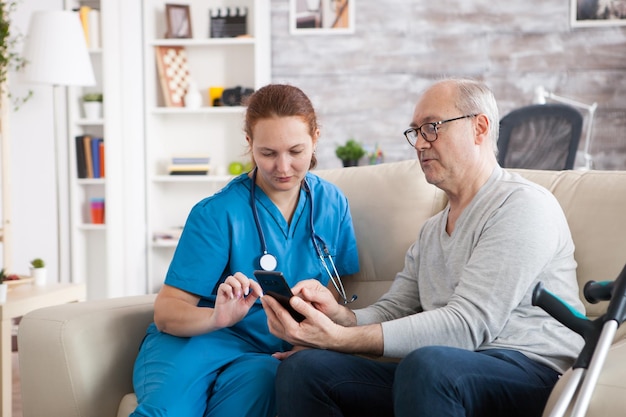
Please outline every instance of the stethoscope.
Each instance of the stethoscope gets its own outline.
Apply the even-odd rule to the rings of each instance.
[[[348,301],[343,284],[334,262],[333,258],[324,240],[315,232],[313,219],[314,205],[313,195],[305,177],[302,184],[305,191],[309,196],[311,208],[309,220],[313,245],[320,260],[333,285],[345,304],[351,303],[357,299],[357,294],[353,295]],[[259,219],[255,196],[257,169],[255,168],[252,173],[252,181],[250,189],[251,206],[254,219],[258,232],[261,244],[262,252],[259,260],[260,268],[266,271],[274,271],[277,266],[277,261],[276,257],[268,252],[267,245],[263,230]],[[326,258],[330,261],[332,272],[327,263]]]

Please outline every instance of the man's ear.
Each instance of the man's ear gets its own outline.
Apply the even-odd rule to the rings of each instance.
[[[475,144],[482,144],[485,140],[488,140],[490,128],[490,122],[488,118],[485,114],[479,114],[474,118],[476,119],[474,124],[475,132]]]

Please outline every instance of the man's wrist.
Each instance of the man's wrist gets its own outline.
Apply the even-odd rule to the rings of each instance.
[[[356,326],[357,322],[355,313],[349,308],[344,305],[339,305],[338,309],[338,313],[331,319],[336,323],[342,326],[347,327],[351,327]]]
[[[346,327],[336,325],[335,334],[329,338],[329,344],[325,347],[328,349],[346,353],[373,355],[374,356],[382,356],[384,351],[384,345],[382,327],[380,324],[371,324],[373,325]]]

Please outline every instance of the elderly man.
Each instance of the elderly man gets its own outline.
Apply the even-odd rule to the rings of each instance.
[[[578,296],[574,247],[566,219],[557,201],[549,191],[501,168],[496,160],[499,115],[493,93],[480,81],[451,79],[434,83],[418,100],[409,129],[403,133],[416,152],[427,181],[446,192],[449,202],[446,208],[424,224],[416,242],[407,250],[404,269],[398,273],[389,291],[371,306],[355,311],[337,303],[330,292],[314,281],[304,281],[293,288],[292,306],[307,318],[299,324],[274,300],[267,296],[262,299],[272,333],[298,347],[293,352],[274,355],[282,360],[276,379],[279,416],[440,416],[540,416],[551,389],[582,348],[583,340],[531,303],[533,287],[539,280],[581,313],[585,310]],[[363,354],[402,359],[398,362],[369,359]]]

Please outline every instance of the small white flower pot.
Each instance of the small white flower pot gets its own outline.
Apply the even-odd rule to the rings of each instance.
[[[45,286],[47,281],[47,272],[46,268],[32,268],[31,266],[31,275],[34,279],[34,284],[37,286]]]
[[[86,119],[90,120],[94,120],[102,118],[102,103],[97,101],[93,102],[83,102],[83,108]]]

